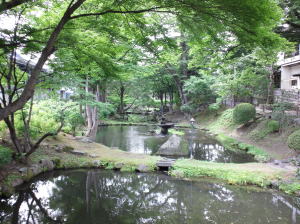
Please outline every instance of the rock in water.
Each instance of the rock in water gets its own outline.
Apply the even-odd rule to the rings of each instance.
[[[148,166],[143,164],[142,164],[138,165],[138,167],[136,169],[136,171],[141,172],[150,172],[151,170],[152,169]]]
[[[189,155],[188,142],[181,137],[174,134],[160,147],[157,153],[158,155],[169,156],[187,156]]]

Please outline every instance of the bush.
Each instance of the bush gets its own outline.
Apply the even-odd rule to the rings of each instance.
[[[191,105],[185,104],[181,106],[180,109],[183,113],[193,113],[194,111],[194,109]]]
[[[208,107],[208,111],[215,114],[216,116],[217,114],[217,113],[220,109],[220,104],[218,103],[213,103],[214,104],[210,104]]]
[[[0,147],[0,167],[7,164],[11,162],[12,158],[12,154],[13,154],[12,150],[11,150],[8,148],[1,146]]]
[[[249,135],[250,139],[257,141],[262,139],[264,138],[271,133],[273,133],[279,131],[280,127],[280,125],[278,121],[272,120],[265,120],[259,124],[257,128],[252,131],[251,131]]]
[[[230,127],[234,125],[233,118],[233,109],[229,109],[225,110],[217,120],[217,124],[218,124],[217,126],[221,127],[226,128]]]
[[[269,120],[271,121],[268,121],[266,125],[268,130],[270,133],[279,131],[280,127],[280,126],[279,122],[274,120]]]
[[[235,123],[239,124],[243,124],[255,118],[256,112],[255,108],[252,104],[246,103],[241,103],[234,108],[233,113],[233,119]]]
[[[276,103],[272,105],[273,112],[274,111],[281,111],[290,110],[294,109],[294,105],[292,103],[286,102],[282,102],[280,103]]]
[[[296,150],[300,150],[300,130],[298,130],[294,132],[288,137],[288,141],[287,141],[289,148]]]

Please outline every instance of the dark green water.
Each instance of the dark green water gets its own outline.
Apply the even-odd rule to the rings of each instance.
[[[0,210],[0,223],[42,223],[95,224],[133,224],[137,223],[200,224],[212,223],[223,224],[296,224],[300,222],[299,198],[291,197],[274,192],[256,192],[246,188],[230,186],[223,184],[204,181],[200,182],[190,182],[178,180],[165,175],[155,174],[146,174],[124,173],[101,170],[81,170],[77,171],[54,172],[43,175],[19,189],[17,193],[7,200],[1,199]]]
[[[154,154],[158,151],[159,147],[167,141],[171,134],[167,136],[158,135],[154,134],[150,134],[150,130],[154,130],[154,127],[140,126],[105,126],[99,127],[96,139],[96,141],[110,147],[115,147],[128,152],[148,154]],[[185,136],[180,136],[186,143],[188,154],[182,157],[194,158],[192,159],[229,163],[227,162],[238,163],[255,162],[253,156],[242,151],[236,152],[229,150],[227,150],[212,137],[201,131],[193,129],[182,129],[181,131],[185,132]]]

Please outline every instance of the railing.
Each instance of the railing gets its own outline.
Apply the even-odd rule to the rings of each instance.
[[[298,61],[300,61],[300,55],[299,55],[292,57],[279,60],[277,63],[278,65],[282,65],[292,63]]]

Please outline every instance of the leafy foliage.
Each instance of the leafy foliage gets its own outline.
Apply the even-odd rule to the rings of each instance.
[[[186,82],[185,80],[184,89],[185,93],[186,91],[187,96],[191,98],[191,103],[195,105],[200,105],[202,104],[207,105],[212,101],[214,100],[214,94],[211,88],[210,89],[211,83],[211,81],[207,78],[201,78],[194,76],[190,77]]]
[[[249,137],[253,140],[260,140],[264,138],[271,133],[278,132],[280,128],[280,125],[278,121],[273,120],[270,120],[266,121],[262,121],[254,130],[250,132]]]
[[[12,154],[13,154],[12,150],[6,147],[0,146],[0,167],[7,164],[11,162],[12,158]]]
[[[221,107],[219,103],[212,103],[214,104],[210,104],[208,107],[209,112],[211,112],[217,115],[217,114]]]
[[[300,130],[298,130],[294,132],[289,136],[287,141],[289,148],[296,150],[300,150]]]
[[[233,119],[235,123],[239,124],[243,124],[255,118],[256,112],[255,107],[252,105],[248,103],[241,103],[234,108],[233,113]]]
[[[278,121],[273,120],[269,120],[267,123],[267,129],[271,132],[275,132],[279,131],[280,127],[280,125]]]

